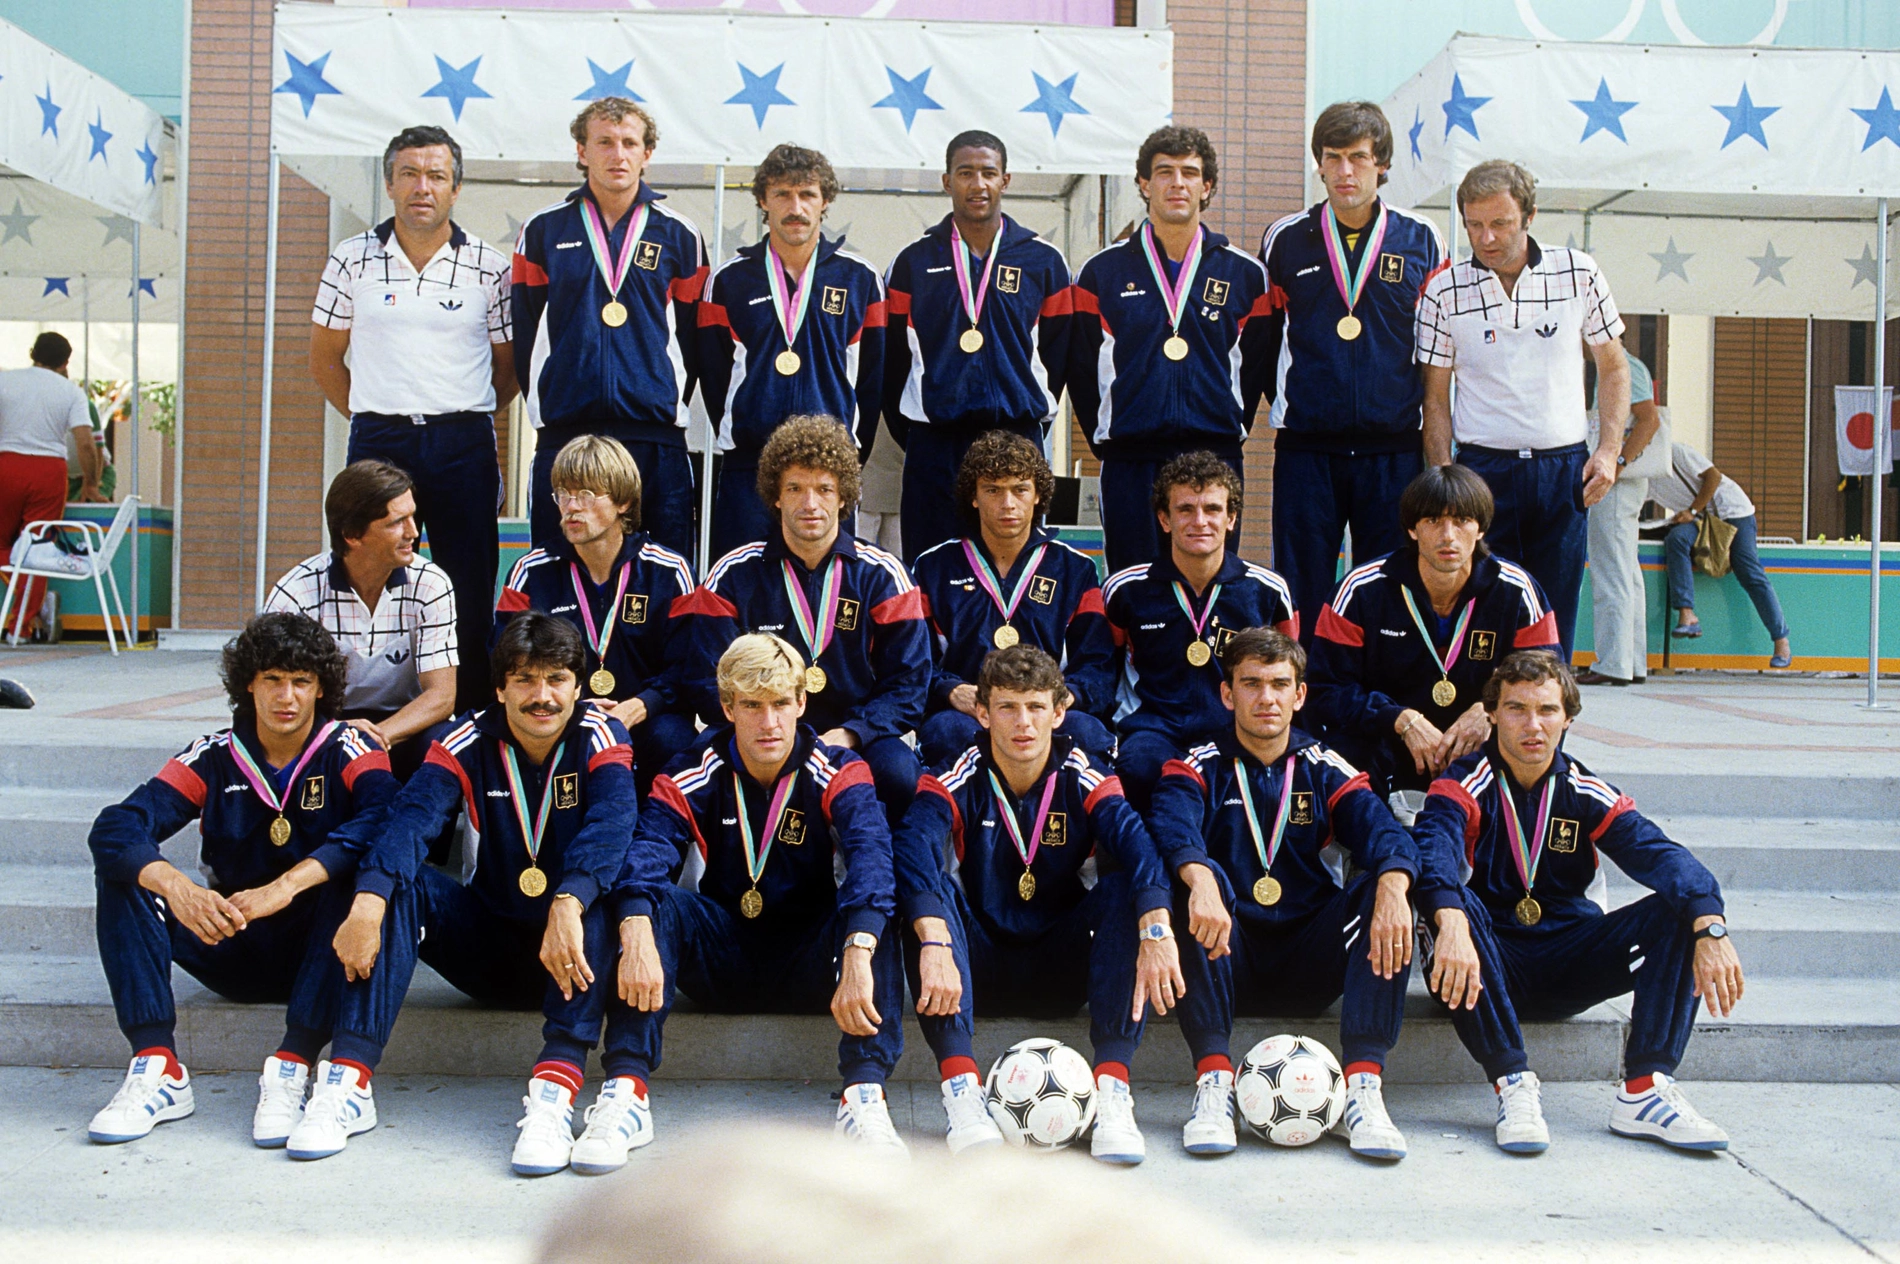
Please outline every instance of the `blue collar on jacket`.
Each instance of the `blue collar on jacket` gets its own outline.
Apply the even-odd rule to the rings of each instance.
[[[992,243],[992,250],[1006,250],[1024,242],[1038,239],[1040,234],[1011,219],[1007,214],[1003,214],[1001,227]],[[947,249],[952,244],[951,228],[954,223],[954,215],[945,215],[942,220],[926,229],[925,236],[940,239]]]
[[[810,264],[814,267],[827,261],[844,247],[845,239],[842,235],[835,237],[826,237],[821,232],[821,239]],[[768,243],[766,238],[755,243],[737,248],[735,254],[743,258],[762,262]]]
[[[499,701],[475,714],[474,722],[478,731],[490,738],[504,741],[518,749],[522,748],[508,721],[506,706]],[[588,700],[577,699],[566,726],[558,742],[566,742],[571,745],[579,730],[582,719],[591,704]]]
[[[1220,751],[1224,760],[1239,758],[1252,767],[1263,768],[1267,766],[1241,744],[1234,728],[1230,726],[1219,733],[1212,739]],[[1318,740],[1297,727],[1289,729],[1287,753],[1295,753],[1320,744]]]
[[[1229,245],[1229,238],[1211,229],[1203,222],[1201,229],[1203,236],[1201,257],[1203,261]],[[1140,239],[1141,222],[1137,222],[1133,230],[1120,244],[1140,259],[1144,255]]]
[[[632,205],[636,207],[651,202],[664,199],[666,195],[654,189],[642,179],[636,191],[636,196]],[[572,190],[565,196],[564,201],[573,203],[584,197],[598,205],[597,199],[588,183],[584,182],[582,185]]]
[[[1164,550],[1149,567],[1148,578],[1163,582],[1178,581],[1191,591],[1192,587],[1174,564],[1171,550]],[[1213,582],[1224,585],[1242,579],[1248,574],[1245,561],[1234,550],[1228,549]]]
[[[763,787],[768,791],[788,774],[802,768],[809,758],[813,749],[818,743],[817,733],[810,725],[800,722],[797,727],[791,752],[771,786]],[[728,722],[712,736],[712,743],[721,753],[732,770],[754,785],[759,785],[752,777],[743,760],[737,744],[735,727]]]
[[[798,556],[791,551],[784,541],[782,528],[770,535],[765,542],[763,557],[768,563],[790,558],[798,567],[812,573]],[[853,560],[859,556],[854,536],[840,528],[829,552]]]
[[[1385,576],[1411,590],[1416,596],[1430,598],[1423,584],[1416,544],[1408,544],[1387,556],[1380,570]],[[1498,580],[1500,569],[1497,558],[1486,550],[1473,555],[1471,575],[1457,596],[1458,601],[1479,597],[1490,590]]]

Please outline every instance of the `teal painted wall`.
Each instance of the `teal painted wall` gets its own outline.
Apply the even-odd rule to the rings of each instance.
[[[180,117],[184,27],[183,0],[0,0],[0,17],[147,103],[159,113],[175,121]]]

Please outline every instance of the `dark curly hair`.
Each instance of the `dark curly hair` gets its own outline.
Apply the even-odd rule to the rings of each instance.
[[[755,170],[752,188],[756,202],[763,208],[767,191],[772,184],[789,184],[797,186],[813,183],[819,184],[822,199],[828,204],[836,200],[842,189],[833,168],[822,152],[789,143],[781,143],[770,151]]]
[[[832,474],[837,479],[842,513],[854,507],[861,493],[861,469],[857,447],[841,422],[826,414],[788,416],[774,431],[759,454],[755,489],[768,510],[777,503],[783,472],[795,466]]]
[[[238,635],[224,646],[221,662],[221,680],[233,712],[242,719],[255,717],[255,703],[249,687],[265,671],[310,672],[317,677],[321,692],[315,706],[320,718],[334,718],[342,705],[347,675],[347,660],[329,632],[308,616],[293,612],[274,612],[255,615]]]
[[[541,611],[527,610],[514,616],[505,626],[493,646],[490,663],[491,678],[498,688],[516,671],[525,666],[567,668],[578,679],[585,665],[584,643],[578,630],[567,620]]]
[[[1049,691],[1055,706],[1065,707],[1072,701],[1072,694],[1065,684],[1061,670],[1054,658],[1039,648],[1024,643],[988,653],[980,667],[976,687],[978,704],[987,708],[992,690],[997,689],[1026,693]]]
[[[1054,497],[1055,479],[1051,468],[1036,445],[1025,438],[1007,431],[995,430],[984,433],[970,446],[958,470],[955,488],[955,501],[963,518],[972,525],[977,521],[974,501],[979,482],[986,480],[1026,479],[1033,482],[1036,499],[1035,519],[1040,520],[1047,511]]]
[[[1196,491],[1219,486],[1227,491],[1229,511],[1238,516],[1243,504],[1244,482],[1241,473],[1226,461],[1212,452],[1201,450],[1183,454],[1166,462],[1157,473],[1152,490],[1152,509],[1158,516],[1167,516],[1172,491],[1177,487],[1187,487]]]
[[[1581,712],[1581,695],[1576,679],[1569,665],[1545,650],[1516,650],[1505,656],[1483,686],[1481,698],[1487,714],[1494,714],[1500,702],[1502,687],[1506,684],[1522,684],[1535,685],[1548,681],[1557,682],[1566,716],[1573,719]]]
[[[1203,211],[1211,201],[1218,182],[1218,161],[1214,145],[1205,132],[1198,128],[1170,125],[1155,130],[1142,143],[1137,155],[1136,174],[1141,181],[1151,179],[1154,159],[1158,155],[1173,157],[1191,156],[1200,159],[1206,193],[1202,203]]]

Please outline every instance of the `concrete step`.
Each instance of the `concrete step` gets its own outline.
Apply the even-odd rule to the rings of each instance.
[[[1689,846],[1726,889],[1742,889],[1865,892],[1900,891],[1900,819],[1859,819],[1824,816],[1804,817],[1754,817],[1677,815],[1652,818],[1673,838]]]
[[[11,742],[0,746],[0,787],[61,790],[100,789],[116,799],[154,775],[167,759],[182,749],[185,743],[155,745],[148,742],[109,745]],[[207,731],[215,731],[218,725],[207,725]]]
[[[93,821],[101,809],[121,799],[124,794],[106,789],[55,789],[0,786],[0,864],[61,865],[83,865],[90,862],[86,843]]]
[[[1815,777],[1736,774],[1701,776],[1661,772],[1645,772],[1606,776],[1647,815],[1802,819],[1807,817],[1900,820],[1900,776]]]

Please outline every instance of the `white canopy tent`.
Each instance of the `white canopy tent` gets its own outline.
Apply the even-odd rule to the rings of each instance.
[[[1536,237],[1581,245],[1604,264],[1624,310],[1732,316],[1875,320],[1875,390],[1884,381],[1885,314],[1894,315],[1888,199],[1900,191],[1900,52],[1660,46],[1501,39],[1460,35],[1382,104],[1398,135],[1387,195],[1398,205],[1443,209],[1455,237],[1454,190],[1467,169],[1489,158],[1510,158],[1527,166],[1539,179]],[[1877,702],[1880,616],[1880,479],[1874,479],[1869,611],[1869,706]]]
[[[113,239],[126,241],[130,266],[111,280],[125,286],[131,326],[131,429],[128,472],[133,495],[139,485],[140,428],[138,346],[142,294],[152,293],[136,282],[154,277],[142,258],[146,228],[162,229],[169,187],[167,164],[171,142],[167,122],[142,102],[6,22],[0,20],[0,195],[0,301],[22,300],[6,310],[40,315],[49,298],[68,297],[74,280],[108,276]],[[52,253],[64,227],[87,225],[108,235],[88,251],[69,240],[74,267]],[[134,529],[127,540],[131,567],[129,602],[135,625],[139,616],[139,533]],[[38,274],[17,281],[21,267]],[[24,297],[36,281],[42,293]],[[34,242],[36,229],[47,238],[44,244]],[[174,261],[177,251],[174,237],[168,251]],[[109,213],[100,218],[83,204]]]
[[[523,218],[562,196],[578,180],[567,126],[586,100],[629,95],[656,113],[661,140],[647,178],[704,231],[715,263],[758,235],[749,197],[730,198],[773,145],[791,140],[826,152],[845,187],[826,224],[874,259],[887,259],[946,211],[937,181],[947,140],[969,127],[995,131],[1010,147],[1010,213],[1073,254],[1096,246],[1118,214],[1141,138],[1172,118],[1172,37],[1166,30],[652,12],[461,11],[282,3],[275,24],[267,307],[275,301],[278,168],[287,163],[360,223],[386,216],[379,159],[389,138],[406,126],[432,122],[449,128],[463,149],[468,176],[456,218],[490,241],[510,242]],[[256,586],[262,600],[268,497],[272,346],[266,345]]]

